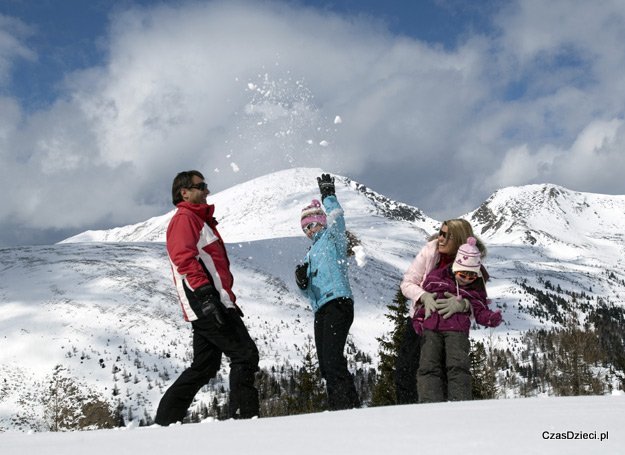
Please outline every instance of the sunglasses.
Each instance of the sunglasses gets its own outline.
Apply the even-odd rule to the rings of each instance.
[[[479,275],[475,272],[465,271],[457,271],[456,273],[455,271],[455,275],[465,281],[473,281],[477,279]]]
[[[315,227],[322,224],[316,222],[312,222],[308,224],[304,227],[304,228],[305,231],[309,231],[313,229]]]
[[[209,190],[208,189],[208,187],[206,183],[204,182],[202,182],[197,184],[191,185],[187,188],[190,189],[197,189],[201,191]]]
[[[451,235],[449,231],[446,232],[441,229],[440,229],[438,233],[439,238],[440,237],[442,236],[445,240],[449,240],[451,237]]]

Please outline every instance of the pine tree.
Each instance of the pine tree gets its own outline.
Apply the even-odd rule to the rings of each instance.
[[[62,365],[58,364],[54,368],[48,387],[44,393],[42,400],[45,408],[44,413],[45,420],[50,430],[54,432],[74,427],[77,423],[78,415],[78,411],[75,398],[80,394],[75,383],[69,376],[68,372]]]
[[[297,382],[297,399],[299,411],[304,413],[317,412],[321,411],[325,409],[325,390],[316,358],[310,335],[304,348],[304,352],[303,365],[299,371]]]
[[[399,288],[392,303],[387,306],[388,311],[384,316],[393,323],[393,328],[391,332],[381,337],[376,338],[379,343],[379,353],[380,361],[378,367],[378,376],[373,390],[371,402],[371,406],[382,406],[396,404],[396,393],[394,380],[395,366],[404,334],[406,319],[408,313],[406,304],[407,300]]]
[[[585,331],[580,328],[574,318],[570,318],[563,329],[558,332],[558,344],[557,349],[558,355],[555,363],[558,373],[555,383],[556,392],[560,395],[569,396],[600,394],[604,391],[599,375],[593,372],[591,366],[599,362],[601,349],[598,337],[593,331]]]
[[[472,381],[472,394],[474,399],[491,399],[496,397],[497,391],[495,371],[492,364],[489,360],[489,356],[483,343],[480,341],[475,342],[471,339],[471,349],[470,354]]]
[[[600,300],[597,305],[590,313],[588,317],[588,322],[594,326],[594,330],[597,335],[604,361],[611,364],[618,370],[625,371],[625,309],[612,304],[608,305],[604,301]],[[623,380],[625,385],[625,378]]]

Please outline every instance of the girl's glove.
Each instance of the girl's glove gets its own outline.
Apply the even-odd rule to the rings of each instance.
[[[335,189],[334,178],[327,174],[323,174],[317,178],[319,188],[322,199],[322,201],[328,196],[335,195]]]
[[[496,327],[500,325],[503,319],[502,316],[501,310],[498,309],[492,313],[487,322],[487,326],[490,327]]]
[[[308,281],[308,271],[307,273],[308,266],[308,262],[303,264],[297,264],[295,271],[295,275],[296,283],[300,289],[305,290],[308,286],[309,282]]]

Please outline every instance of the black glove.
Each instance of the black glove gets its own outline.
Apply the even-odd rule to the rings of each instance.
[[[327,174],[323,174],[317,178],[319,188],[321,193],[322,201],[328,196],[335,195],[335,189],[334,178]]]
[[[225,308],[216,289],[212,285],[208,284],[200,287],[193,292],[200,305],[201,310],[204,316],[213,317],[219,327],[226,324],[226,317]]]
[[[305,264],[300,264],[296,266],[295,273],[296,283],[300,289],[305,290],[308,286],[308,277],[307,275],[308,263],[303,263]]]
[[[235,314],[242,318],[244,317],[244,314],[238,305],[234,304],[234,307],[230,308],[230,307],[226,310],[232,314]]]

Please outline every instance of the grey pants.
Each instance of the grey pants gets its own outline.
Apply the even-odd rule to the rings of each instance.
[[[423,330],[420,360],[417,376],[419,403],[438,402],[447,400],[451,401],[472,400],[472,391],[469,354],[470,346],[468,335],[462,332],[437,332],[429,330]]]

